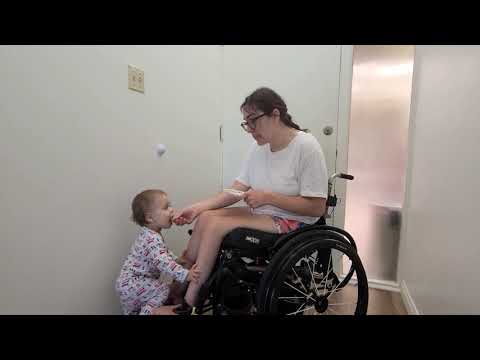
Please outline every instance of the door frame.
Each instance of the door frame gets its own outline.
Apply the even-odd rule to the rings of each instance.
[[[348,146],[351,108],[351,97],[353,69],[353,45],[342,45],[341,50],[339,84],[339,96],[337,119],[337,148],[335,164],[335,172],[342,172],[346,173],[348,169]],[[345,217],[345,207],[347,192],[347,181],[339,179],[336,183],[334,188],[338,199],[333,219],[333,225],[342,228],[344,227]],[[350,174],[354,176],[355,174]]]

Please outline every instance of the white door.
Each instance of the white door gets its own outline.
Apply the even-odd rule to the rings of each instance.
[[[262,86],[270,87],[282,96],[294,121],[302,128],[307,128],[320,142],[325,155],[329,174],[334,173],[336,168],[337,126],[339,110],[340,75],[342,46],[223,46],[223,126],[222,130],[223,136],[222,182],[224,187],[228,187],[238,174],[249,147],[253,140],[240,126],[242,116],[239,108],[245,98],[255,89]],[[325,126],[332,127],[333,133],[327,136],[322,132]]]

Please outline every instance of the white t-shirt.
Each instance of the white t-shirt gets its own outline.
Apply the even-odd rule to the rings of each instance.
[[[236,179],[238,181],[254,190],[275,192],[285,195],[327,198],[328,186],[328,174],[324,155],[321,146],[313,135],[299,131],[286,148],[272,153],[269,143],[262,146],[253,143],[240,174]],[[315,223],[319,217],[302,216],[271,205],[264,205],[252,210],[256,214],[264,214],[303,222],[309,224]]]

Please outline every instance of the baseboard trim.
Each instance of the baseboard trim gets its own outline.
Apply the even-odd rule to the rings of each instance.
[[[400,286],[400,291],[402,299],[403,302],[406,308],[408,315],[421,315],[421,314],[417,308],[409,291],[405,281],[403,280],[402,279]]]
[[[394,292],[401,292],[401,290],[398,283],[393,281],[382,280],[372,279],[368,279],[368,284],[369,288],[373,288],[376,289],[389,291]],[[357,284],[357,280],[355,276],[355,274],[350,281],[353,284]],[[339,279],[342,280],[344,279],[344,276],[340,276]]]

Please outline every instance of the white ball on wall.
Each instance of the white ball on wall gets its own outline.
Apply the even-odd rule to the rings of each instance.
[[[159,158],[160,157],[166,152],[166,146],[163,144],[158,144],[156,147],[156,154]]]

